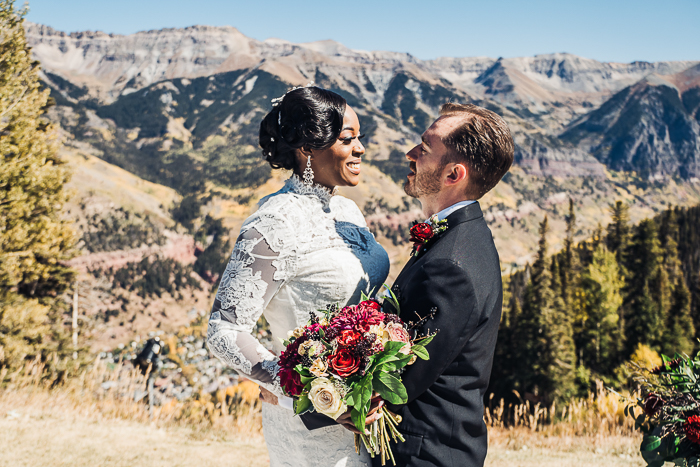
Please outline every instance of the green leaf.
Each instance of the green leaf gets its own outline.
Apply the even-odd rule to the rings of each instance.
[[[406,344],[402,342],[390,341],[388,341],[384,346],[384,351],[382,352],[393,353],[398,353]]]
[[[400,307],[398,299],[394,293],[389,286],[385,283],[384,282],[383,287],[388,291],[389,295],[389,296],[384,298],[384,300],[389,302],[396,311],[396,315],[400,315]],[[700,351],[699,354],[700,356]]]
[[[412,352],[419,358],[423,360],[429,360],[429,354],[423,345],[414,345],[412,348]]]
[[[383,383],[387,388],[390,391],[396,394],[403,401],[399,403],[405,403],[407,400],[407,392],[405,387],[399,378],[387,373],[382,372],[377,375],[379,382]]]
[[[399,360],[399,357],[394,353],[390,353],[381,352],[381,353],[376,355],[375,357],[379,357],[374,359],[374,364],[379,365],[388,362]]]
[[[350,407],[352,407],[356,404],[355,403],[353,392],[349,392],[351,393],[348,393],[345,399],[345,403]]]
[[[351,418],[356,428],[362,432],[364,432],[366,428],[365,427],[366,416],[367,412],[365,411],[359,411],[354,408],[351,412]]]
[[[314,376],[307,376],[301,375],[300,377],[302,384],[306,385],[311,382],[315,380],[317,378]]]
[[[369,410],[370,402],[372,394],[372,374],[368,374],[362,378],[358,384],[358,386],[360,389],[360,395],[359,400],[360,410],[365,409],[366,414]]]
[[[355,384],[353,389],[351,393],[351,398],[352,396],[353,403],[348,405],[353,407],[357,409],[361,409],[361,388],[359,382]]]
[[[648,436],[643,439],[640,449],[643,451],[653,451],[657,449],[661,444],[661,438],[654,436]]]
[[[295,414],[302,414],[309,410],[312,404],[310,400],[307,395],[302,395],[299,399],[294,401],[294,410]]]
[[[415,343],[421,343],[419,344],[425,347],[426,346],[434,339],[435,335],[431,335],[424,338],[416,339]]]
[[[407,358],[403,358],[388,362],[378,365],[374,372],[375,376],[379,372],[393,373],[406,366],[410,361],[412,357],[410,354]]]
[[[379,379],[379,375],[375,375],[375,377],[373,380],[373,386],[375,391],[387,402],[394,404],[403,404],[407,402],[407,399],[402,397],[392,390]]]

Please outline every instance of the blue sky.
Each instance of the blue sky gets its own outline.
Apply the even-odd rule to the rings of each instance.
[[[92,30],[121,34],[168,27],[183,27],[197,24],[234,26],[246,35],[261,40],[272,37],[298,42],[332,39],[354,49],[408,52],[420,58],[476,56],[505,57],[528,56],[540,53],[567,52],[604,61],[700,60],[700,0],[590,0],[577,2],[566,0],[480,0],[326,1],[228,0],[31,0],[28,20],[48,25],[66,32]]]

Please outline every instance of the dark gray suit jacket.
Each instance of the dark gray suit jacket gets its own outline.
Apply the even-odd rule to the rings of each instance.
[[[499,259],[490,230],[487,226],[478,203],[474,203],[447,216],[448,230],[426,246],[427,250],[409,261],[395,282],[393,289],[399,298],[402,320],[412,321],[429,314],[431,309],[438,308],[434,318],[424,323],[422,332],[440,330],[428,347],[430,361],[419,360],[405,371],[402,378],[408,393],[407,405],[388,407],[404,418],[399,427],[407,442],[392,446],[398,466],[478,467],[483,465],[487,448],[487,432],[483,417],[483,396],[488,386],[502,305],[502,285]],[[376,457],[374,466],[380,465]]]

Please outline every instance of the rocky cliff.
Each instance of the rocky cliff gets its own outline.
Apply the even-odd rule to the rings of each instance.
[[[515,58],[442,58],[425,61],[403,53],[356,51],[332,41],[295,44],[279,39],[260,41],[248,38],[234,28],[198,26],[142,32],[126,36],[94,32],[64,33],[43,25],[28,24],[27,35],[34,52],[46,70],[46,80],[60,96],[61,103],[90,108],[101,118],[111,119],[141,147],[158,141],[160,149],[172,147],[173,141],[196,146],[214,134],[236,132],[254,146],[255,123],[269,107],[269,100],[283,93],[288,86],[313,82],[342,93],[359,112],[374,144],[372,158],[387,160],[394,151],[405,151],[431,119],[435,117],[440,104],[447,101],[474,102],[493,109],[505,116],[515,133],[519,161],[525,169],[539,175],[600,175],[603,164],[618,170],[635,170],[654,176],[661,174],[691,178],[697,176],[697,124],[693,124],[692,107],[676,115],[672,109],[659,118],[684,126],[665,143],[664,135],[653,130],[659,125],[644,123],[651,133],[629,123],[599,136],[594,128],[604,112],[622,112],[627,122],[633,114],[676,105],[672,101],[692,106],[699,86],[692,78],[697,62],[661,62],[605,63],[564,53]],[[654,143],[640,143],[652,134]]]

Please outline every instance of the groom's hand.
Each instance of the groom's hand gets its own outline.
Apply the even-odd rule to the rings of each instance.
[[[380,419],[382,415],[377,411],[384,405],[384,401],[375,394],[376,397],[372,398],[372,403],[364,424],[368,425]],[[350,431],[357,434],[362,434],[355,426],[351,418],[351,409],[336,419],[337,422]],[[370,434],[366,429],[364,434]]]

